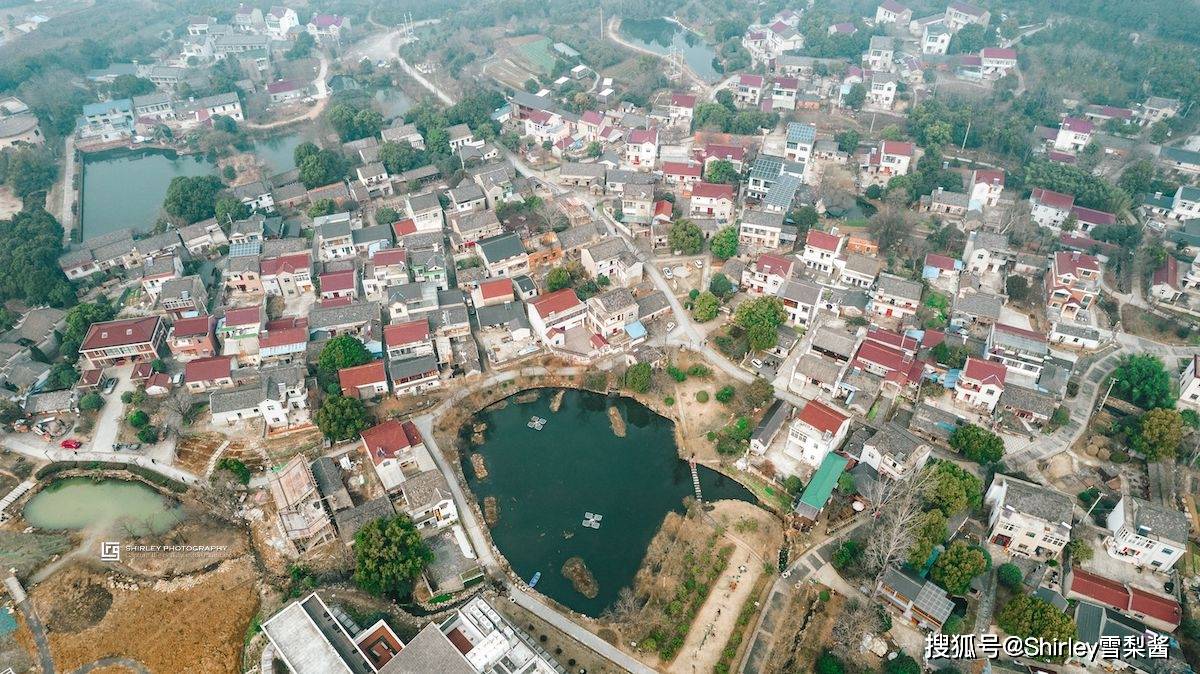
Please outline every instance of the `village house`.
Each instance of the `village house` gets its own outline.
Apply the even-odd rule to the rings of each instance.
[[[1007,370],[1003,364],[974,357],[969,357],[955,385],[955,400],[970,407],[983,408],[990,414],[994,412],[1004,390]]]
[[[873,184],[884,186],[894,177],[908,175],[916,152],[915,147],[912,142],[892,141],[881,141],[880,146],[870,148],[867,154],[860,157],[860,181],[866,186]]]
[[[146,260],[144,265],[141,269],[142,274],[140,283],[144,291],[153,298],[157,298],[161,291],[162,285],[168,280],[178,278],[183,274],[182,262],[178,256],[171,254]]]
[[[338,15],[322,14],[314,14],[306,26],[306,30],[320,45],[339,44],[350,30],[350,20],[346,17]]]
[[[382,301],[386,299],[387,290],[392,287],[404,284],[409,282],[407,259],[407,251],[399,248],[376,250],[370,257],[369,262],[363,267],[363,276],[361,280],[364,297],[370,301]]]
[[[79,354],[90,368],[101,368],[133,362],[148,362],[160,357],[167,333],[167,326],[161,317],[152,316],[92,323],[79,347]]]
[[[864,68],[873,71],[889,72],[895,69],[894,56],[894,38],[886,36],[871,36],[869,46],[862,59]]]
[[[318,281],[320,289],[320,297],[322,301],[342,298],[355,299],[358,294],[357,271],[353,269],[325,273],[318,277]]]
[[[652,185],[644,184],[629,184],[622,190],[621,207],[621,222],[646,225],[651,222],[654,209],[654,190]]]
[[[517,235],[509,233],[484,239],[478,241],[476,248],[489,277],[495,278],[499,277],[509,278],[530,272],[529,257],[521,240]]]
[[[638,321],[638,305],[629,289],[618,287],[593,296],[587,300],[587,315],[590,327],[597,334],[606,339],[626,332],[626,327]]]
[[[764,79],[761,75],[747,74],[740,74],[734,85],[734,100],[736,105],[745,108],[755,108],[761,103],[764,86]]]
[[[1073,505],[1070,497],[1054,489],[1002,474],[997,472],[986,492],[984,502],[991,509],[988,520],[989,540],[1011,554],[1044,559],[1057,559],[1071,536]]]
[[[1187,550],[1190,528],[1187,516],[1181,511],[1163,506],[1123,493],[1121,499],[1107,517],[1106,527],[1110,533],[1104,540],[1105,551],[1113,558],[1139,567],[1161,572],[1168,572]]]
[[[759,210],[744,210],[739,228],[739,245],[741,250],[751,254],[779,249],[789,239],[795,241],[795,226],[784,224],[784,214]]]
[[[305,251],[263,259],[260,263],[260,280],[266,295],[292,298],[311,293],[315,290],[311,273],[311,258],[309,252]]]
[[[261,269],[260,258],[255,255],[241,256],[225,258],[224,280],[224,287],[225,291],[240,298],[254,298],[262,295],[264,291],[261,280]]]
[[[1074,196],[1064,194],[1041,188],[1034,188],[1031,193],[1029,200],[1031,209],[1030,214],[1031,219],[1040,226],[1058,231],[1070,214],[1074,204]]]
[[[259,348],[258,357],[263,364],[280,362],[289,363],[298,358],[303,358],[306,353],[309,339],[307,318],[286,318],[267,322],[265,329],[260,332],[258,343]]]
[[[877,25],[888,24],[895,24],[906,27],[911,20],[912,16],[912,10],[894,0],[884,0],[878,5],[875,16],[875,22]]]
[[[950,31],[956,33],[968,25],[979,25],[986,28],[990,21],[990,12],[967,2],[956,0],[947,6],[944,16],[944,22]]]
[[[210,407],[214,424],[233,425],[244,420],[262,418],[269,429],[291,428],[308,422],[309,414],[305,376],[305,368],[301,363],[269,366],[258,371],[258,381],[235,388],[210,392]]]
[[[1079,609],[1093,608],[1103,611],[1108,607],[1113,610],[1108,612],[1106,622],[1110,628],[1114,623],[1126,626],[1124,633],[1136,642],[1144,637],[1151,628],[1169,633],[1175,630],[1182,622],[1182,607],[1174,598],[1151,592],[1129,583],[1120,582],[1075,566],[1065,570],[1063,585],[1065,597],[1077,601]],[[1152,674],[1162,667],[1171,667],[1166,671],[1185,672],[1190,668],[1185,667],[1175,668],[1172,663],[1157,665],[1132,653],[1120,658],[1098,656],[1097,660],[1117,660],[1142,661],[1139,666],[1118,671],[1131,671],[1143,674]],[[1092,627],[1088,622],[1082,622],[1079,636],[1084,636]],[[1111,629],[1105,629],[1102,633],[1105,637],[1116,638]]]
[[[837,258],[834,262],[838,272],[838,281],[840,285],[868,290],[876,283],[877,278],[885,263],[878,258],[858,253],[849,253],[843,258]]]
[[[635,170],[647,171],[653,168],[658,158],[659,141],[657,129],[635,129],[629,132],[624,149],[624,164]]]
[[[218,389],[232,388],[234,384],[232,372],[233,359],[228,356],[217,356],[213,357],[194,359],[185,364],[183,381],[188,393],[202,393]]]
[[[1046,276],[1047,306],[1058,312],[1063,320],[1076,320],[1080,312],[1089,310],[1098,296],[1101,269],[1098,260],[1093,256],[1079,252],[1058,251],[1052,259],[1052,265]]]
[[[353,257],[355,253],[351,229],[351,216],[348,212],[323,216],[313,219],[314,239],[314,246],[318,253],[319,261],[326,262]]]
[[[418,530],[427,532],[450,526],[458,521],[458,512],[446,479],[440,470],[434,469],[419,473],[405,480],[400,486],[399,509],[410,517]]]
[[[383,332],[387,358],[393,360],[435,355],[434,343],[430,333],[429,319],[423,316],[418,318],[385,326]]]
[[[217,332],[222,348],[222,354],[233,356],[237,361],[238,367],[258,365],[259,361],[259,335],[265,323],[265,307],[260,304],[254,306],[228,310],[223,318],[218,321]]]
[[[417,232],[437,232],[442,230],[444,223],[442,207],[436,193],[432,192],[417,194],[410,194],[405,196],[405,207],[408,218],[412,220]]]
[[[971,210],[981,210],[986,207],[990,208],[997,205],[1002,194],[1005,183],[1005,172],[1001,169],[977,169],[972,171],[967,190]]]
[[[689,217],[714,219],[721,223],[733,221],[734,203],[733,186],[723,183],[719,184],[700,182],[693,186],[688,211]]]
[[[674,126],[690,129],[696,104],[696,96],[692,94],[672,92],[668,106],[668,111],[670,122]]]
[[[953,35],[944,23],[938,22],[936,23],[928,23],[923,28],[921,39],[921,53],[924,55],[946,55]]]
[[[175,318],[190,318],[207,312],[209,300],[204,282],[196,275],[167,279],[162,285],[159,297],[161,307],[171,316]]]
[[[1046,336],[1041,333],[997,322],[993,326],[985,345],[985,355],[988,360],[1000,362],[1013,374],[1020,375],[1036,380],[1040,375],[1049,357],[1049,349]]]
[[[616,285],[629,288],[641,281],[643,273],[642,263],[628,251],[623,241],[615,237],[607,237],[598,242],[582,248],[580,254],[580,261],[584,268],[592,278],[598,278],[602,275],[607,277]]]
[[[406,475],[415,475],[437,468],[428,452],[419,429],[410,421],[401,422],[395,419],[390,420],[364,430],[361,435],[363,450],[371,460],[376,474],[387,492],[392,493],[399,489],[406,480]]]
[[[1006,237],[996,234],[979,230],[975,230],[969,233],[963,256],[965,271],[979,275],[1001,272],[1013,257]]]
[[[441,384],[437,357],[430,355],[388,361],[387,369],[391,380],[393,393],[398,396],[405,395],[416,395],[437,387]]]
[[[1091,141],[1095,128],[1094,124],[1089,120],[1076,117],[1067,116],[1062,121],[1053,142],[1053,149],[1074,154],[1080,152]]]
[[[932,445],[894,421],[890,421],[863,443],[860,460],[871,467],[880,475],[893,479],[904,479],[920,470],[928,460],[932,452]]]
[[[891,111],[894,105],[898,86],[898,76],[892,73],[872,72],[867,89],[866,103],[864,107],[882,111]]]
[[[375,398],[388,393],[388,374],[383,360],[377,360],[362,365],[339,369],[338,374],[339,383],[344,396],[362,399]]]
[[[795,258],[766,253],[759,256],[754,264],[744,269],[741,278],[741,285],[748,294],[773,296],[778,294],[788,280],[792,278],[795,265]]]
[[[472,304],[475,308],[511,302],[516,299],[512,280],[508,278],[499,278],[481,282],[471,292]]]
[[[169,350],[177,361],[185,363],[193,359],[213,357],[217,352],[217,347],[215,339],[215,319],[207,314],[191,318],[176,320],[168,332],[167,343]]]
[[[916,577],[893,567],[888,567],[878,582],[877,589],[879,595],[887,599],[887,606],[894,611],[910,625],[928,631],[938,631],[949,618],[955,605],[947,593],[931,581]]]
[[[321,493],[308,459],[302,454],[297,454],[276,473],[271,476],[269,488],[278,518],[275,528],[286,536],[286,540],[302,551],[335,539],[336,533],[330,518],[330,510],[323,506]]]
[[[1180,298],[1183,292],[1180,283],[1178,261],[1172,255],[1167,255],[1165,262],[1153,273],[1150,289],[1150,293],[1153,298],[1161,302],[1174,302]]]
[[[823,287],[809,280],[787,280],[777,293],[786,314],[785,322],[788,326],[809,328],[819,309],[822,305]]]
[[[871,296],[870,310],[877,316],[903,318],[915,314],[920,302],[923,289],[922,284],[888,273],[881,273],[878,278],[876,286]]]
[[[845,240],[842,236],[813,229],[807,232],[802,260],[807,268],[814,269],[825,274],[831,274],[834,268],[834,261],[842,250]]]
[[[665,184],[683,186],[685,190],[701,180],[704,166],[698,162],[688,161],[682,162],[664,161],[661,168]]]
[[[821,401],[811,400],[799,409],[789,428],[785,454],[813,468],[820,466],[826,455],[836,450],[846,438],[850,425],[850,417]]]
[[[566,344],[566,333],[584,327],[588,313],[587,305],[580,300],[572,288],[564,288],[535,298],[527,303],[528,319],[535,333],[543,343],[550,346],[561,347]]]

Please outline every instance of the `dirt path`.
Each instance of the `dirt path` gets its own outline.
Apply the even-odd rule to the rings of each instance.
[[[726,536],[736,547],[725,570],[697,614],[679,655],[667,671],[680,674],[711,671],[718,660],[738,617],[738,613],[762,572],[762,562],[755,558],[753,551],[739,540]]]

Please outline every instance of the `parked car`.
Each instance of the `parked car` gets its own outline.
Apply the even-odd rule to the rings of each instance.
[[[60,446],[65,449],[77,450],[81,448],[82,444],[80,441],[73,439],[68,439],[61,441]]]
[[[671,267],[665,267],[663,270],[663,274],[666,279],[673,279],[673,274]]]
[[[763,368],[764,364],[762,360],[756,358],[751,360],[751,363],[754,368],[759,369]]]
[[[104,394],[110,394],[114,391],[118,381],[116,377],[111,377],[106,379],[103,388]]]
[[[694,264],[697,269],[703,269],[704,263],[702,259],[698,259],[694,261]]]

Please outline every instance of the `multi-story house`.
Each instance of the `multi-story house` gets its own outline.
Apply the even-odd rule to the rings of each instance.
[[[764,76],[752,74],[740,74],[734,87],[734,101],[740,107],[756,107],[760,104],[765,84]]]
[[[387,358],[393,360],[436,355],[433,339],[431,335],[428,317],[422,317],[386,326],[383,331]]]
[[[1007,48],[993,47],[985,47],[980,51],[981,71],[983,78],[989,80],[998,79],[1013,71],[1017,65],[1017,55],[1015,50]]]
[[[306,28],[310,35],[321,45],[331,44],[338,45],[350,30],[350,20],[346,17],[338,15],[314,14]]]
[[[629,288],[641,281],[643,273],[642,263],[627,249],[623,241],[615,237],[608,237],[598,242],[582,248],[580,254],[580,262],[592,278],[598,278],[602,275],[608,277],[614,284]]]
[[[873,147],[864,155],[859,155],[860,181],[865,185],[875,184],[885,186],[893,177],[907,175],[915,157],[915,147],[911,142],[893,141],[883,141],[879,147]]]
[[[986,343],[985,352],[986,359],[1002,363],[1011,373],[1036,380],[1040,375],[1050,357],[1047,337],[1042,333],[996,322],[993,326]]]
[[[351,217],[349,213],[340,213],[316,218],[313,222],[315,233],[315,242],[320,262],[326,262],[354,257],[355,253],[352,234]]]
[[[624,149],[624,159],[625,165],[637,170],[649,171],[653,168],[657,160],[659,146],[658,129],[635,129],[629,132]]]
[[[215,338],[215,319],[207,314],[191,318],[176,320],[168,333],[167,340],[167,345],[175,359],[180,362],[187,362],[194,359],[213,357],[217,352],[217,346]]]
[[[207,312],[209,300],[204,282],[196,275],[170,279],[163,283],[159,297],[162,308],[173,318],[191,318]]]
[[[980,230],[975,230],[969,233],[963,256],[965,271],[979,275],[1001,272],[1013,257],[1007,238],[1001,235]]]
[[[990,21],[990,13],[986,10],[966,2],[955,0],[947,6],[944,16],[944,23],[950,31],[956,33],[967,25],[979,25],[986,28]]]
[[[135,117],[132,100],[128,99],[120,99],[87,104],[82,109],[84,123],[80,128],[79,134],[81,138],[89,139],[106,142],[127,138],[132,135]]]
[[[944,55],[947,53],[953,33],[941,22],[927,23],[923,29],[921,41],[921,52],[925,55]]]
[[[1108,516],[1106,526],[1111,533],[1105,538],[1104,547],[1111,557],[1139,567],[1161,572],[1169,571],[1187,550],[1190,530],[1190,525],[1187,516],[1182,512],[1123,493],[1122,498]]]
[[[975,210],[981,210],[985,207],[993,207],[997,205],[1004,189],[1005,181],[1005,172],[1001,169],[977,169],[972,171],[967,190],[969,196],[971,208]]]
[[[93,323],[89,328],[79,348],[79,354],[91,368],[103,368],[133,362],[147,362],[159,357],[168,332],[166,323],[158,315]]]
[[[1068,116],[1062,121],[1053,142],[1054,149],[1065,152],[1077,153],[1087,146],[1091,140],[1095,129],[1094,125],[1090,120]]]
[[[405,205],[408,216],[413,222],[417,232],[440,232],[444,226],[443,211],[436,193],[432,192],[418,194],[410,194],[405,197]]]
[[[265,322],[265,305],[259,305],[227,311],[224,317],[218,321],[217,332],[222,348],[222,354],[232,356],[237,359],[239,367],[256,365],[260,362],[259,349],[259,337]]]
[[[876,316],[902,318],[915,315],[920,303],[923,287],[920,283],[887,273],[883,273],[878,276],[876,287],[872,293],[870,309]]]
[[[1178,403],[1185,405],[1193,409],[1200,409],[1200,356],[1194,356],[1190,360],[1180,376]]]
[[[224,281],[224,289],[231,294],[245,298],[251,298],[261,296],[264,291],[261,279],[261,267],[260,258],[254,254],[245,256],[230,257],[225,260]]]
[[[665,184],[690,187],[701,180],[704,166],[700,162],[688,161],[681,162],[671,161],[663,161],[662,166],[663,179]]]
[[[361,282],[365,298],[371,301],[381,301],[385,300],[389,288],[408,283],[409,279],[407,258],[408,254],[406,250],[399,248],[389,248],[375,251],[370,258],[370,262],[365,266]]]
[[[789,122],[787,129],[787,134],[785,140],[785,158],[790,161],[806,163],[810,161],[816,140],[816,130],[815,125],[795,122]]]
[[[516,234],[510,233],[479,240],[476,247],[490,278],[509,278],[527,273],[530,269],[529,257],[521,240]]]
[[[260,279],[265,293],[269,296],[280,296],[285,298],[292,298],[311,293],[315,291],[311,271],[311,258],[308,250],[264,259],[260,262]]]
[[[889,111],[893,109],[898,86],[898,77],[892,73],[872,72],[867,86],[865,107],[876,110]]]
[[[408,252],[408,264],[414,281],[418,283],[431,283],[441,290],[449,289],[448,266],[445,255],[440,250],[412,250]]]
[[[444,476],[440,470],[434,469],[422,472],[406,480],[400,486],[399,509],[409,516],[418,530],[428,532],[451,526],[458,521],[458,514],[452,493]]]
[[[722,223],[732,221],[733,217],[734,204],[733,185],[699,182],[693,188],[688,211],[690,217],[712,219]]]
[[[419,429],[410,421],[401,422],[395,419],[390,420],[364,430],[361,435],[363,450],[370,458],[376,474],[386,491],[392,493],[398,490],[409,476],[414,476],[437,468],[428,452]]]
[[[654,193],[653,186],[648,184],[627,184],[622,191],[621,200],[621,221],[628,224],[638,224],[645,225],[651,222],[654,212]]]
[[[955,385],[955,400],[967,406],[984,409],[990,414],[994,411],[1004,390],[1007,370],[1003,364],[973,357],[969,357]]]
[[[142,269],[141,284],[144,291],[153,298],[157,298],[161,291],[162,285],[168,280],[180,277],[183,272],[182,262],[178,256],[172,254],[157,257],[146,261]]]
[[[822,303],[823,290],[822,286],[807,280],[787,280],[777,293],[786,314],[786,324],[796,327],[810,328]]]
[[[437,357],[427,355],[388,361],[387,367],[391,382],[393,392],[398,396],[405,395],[417,395],[428,390],[439,387],[441,383]]]
[[[831,274],[834,268],[834,262],[841,251],[845,241],[842,236],[813,229],[807,232],[802,259],[806,267],[813,269],[825,274]]]
[[[850,427],[850,417],[825,403],[815,400],[811,400],[799,409],[789,428],[785,454],[805,464],[815,468],[820,466],[826,455],[836,450],[846,438]]]
[[[912,10],[894,0],[883,0],[877,8],[875,18],[876,25],[889,24],[896,24],[903,27],[907,27],[912,18]]]
[[[481,211],[486,208],[486,197],[479,185],[470,181],[464,181],[456,187],[447,191],[451,209],[457,213]]]
[[[217,356],[206,358],[200,358],[187,362],[184,369],[183,383],[189,393],[204,393],[212,390],[232,388],[234,384],[232,365],[233,359],[227,356]]]
[[[839,285],[867,289],[871,288],[876,282],[878,276],[884,265],[884,261],[872,256],[851,252],[840,258],[836,259],[834,263],[838,272],[837,277]]]
[[[799,79],[792,77],[776,76],[772,84],[771,95],[771,104],[772,110],[795,110],[800,87],[800,83]]]
[[[261,363],[290,362],[304,358],[309,340],[308,322],[306,318],[286,318],[267,322],[264,330],[260,332],[258,343],[259,349],[258,356]]]
[[[578,297],[572,288],[564,288],[535,298],[526,304],[529,321],[535,333],[542,342],[551,346],[561,347],[566,344],[566,332],[584,327],[588,313],[587,307]]]
[[[338,373],[339,383],[344,396],[362,399],[376,398],[387,393],[389,385],[389,377],[383,360],[376,360],[362,365],[340,369]]]
[[[358,283],[357,272],[354,268],[342,271],[330,272],[318,276],[318,282],[320,289],[320,299],[324,301],[342,298],[353,299],[358,296]]]
[[[293,30],[299,28],[298,14],[291,8],[279,6],[272,6],[264,16],[265,26],[268,33],[274,40],[285,40]]]
[[[596,333],[607,339],[625,332],[625,328],[638,320],[638,305],[631,292],[625,288],[614,288],[587,299],[587,315],[590,328]]]
[[[863,54],[863,67],[871,71],[890,72],[895,69],[894,56],[894,38],[887,36],[871,36],[868,51]]]
[[[309,412],[306,379],[306,367],[302,364],[282,364],[260,369],[258,381],[234,388],[210,392],[210,407],[213,424],[233,425],[241,421],[262,418],[268,428],[277,429],[297,426],[309,422]]]
[[[931,454],[933,448],[930,444],[895,421],[889,421],[863,444],[860,460],[873,468],[881,475],[893,479],[903,479],[919,471],[924,466]]]
[[[988,523],[990,541],[1012,554],[1043,559],[1057,559],[1071,535],[1073,505],[1071,497],[1053,489],[1003,474],[996,473],[985,495],[985,503],[990,509]]]
[[[1046,272],[1047,307],[1058,312],[1063,320],[1076,320],[1080,312],[1090,309],[1098,296],[1101,270],[1099,262],[1094,256],[1077,252],[1059,251],[1053,256],[1051,269]]]
[[[692,94],[673,92],[668,105],[668,114],[671,121],[672,125],[690,129],[694,114],[694,110],[696,103],[696,96]]]
[[[789,233],[794,242],[794,226],[784,224],[784,213],[769,212],[758,210],[745,210],[742,216],[742,220],[739,226],[739,244],[741,250],[752,254],[757,252],[777,250],[782,246]]]
[[[742,271],[741,285],[750,295],[763,295],[772,296],[777,295],[787,281],[791,279],[795,268],[795,258],[782,256],[768,253],[764,253],[758,257],[754,265],[748,266]]]

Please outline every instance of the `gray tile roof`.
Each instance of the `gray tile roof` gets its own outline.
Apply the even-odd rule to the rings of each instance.
[[[432,469],[418,474],[405,480],[401,486],[403,496],[409,510],[422,510],[443,500],[452,499],[447,481],[440,470]]]
[[[832,384],[836,382],[842,370],[842,365],[834,361],[815,354],[810,353],[803,355],[797,362],[795,371],[815,381],[827,384]]]
[[[782,298],[794,301],[798,303],[814,306],[820,303],[822,294],[822,287],[812,282],[805,280],[788,280],[780,290],[779,295]]]
[[[412,358],[392,360],[388,363],[388,371],[391,378],[395,380],[429,372],[435,372],[438,370],[437,359],[431,355],[425,355]]]
[[[368,244],[372,242],[385,241],[390,246],[393,240],[392,235],[392,229],[390,225],[377,225],[354,230],[351,233],[353,243],[357,245]]]
[[[454,227],[461,234],[465,236],[474,232],[489,228],[495,228],[500,224],[495,211],[489,210],[482,210],[458,214],[453,217]]]
[[[1149,529],[1150,535],[1182,544],[1188,540],[1189,524],[1187,517],[1183,512],[1163,507],[1136,497],[1129,497],[1132,511],[1131,521],[1135,527]]]
[[[963,420],[952,413],[925,403],[919,403],[916,408],[912,417],[909,422],[909,429],[923,433],[931,437],[947,440],[953,431]]]
[[[382,669],[380,674],[415,674],[427,672],[438,672],[442,674],[476,674],[476,670],[472,667],[446,637],[440,632],[436,623],[430,623],[420,632]]]
[[[436,193],[432,192],[421,193],[423,194],[409,195],[407,199],[409,210],[414,214],[441,208],[441,206]]]
[[[516,301],[499,304],[477,307],[475,313],[477,325],[484,327],[506,325],[510,330],[521,327],[530,328],[523,303]]]
[[[365,323],[372,320],[379,320],[381,315],[380,305],[375,302],[360,302],[348,305],[329,307],[314,306],[309,313],[309,330],[313,331],[348,325]]]
[[[604,239],[597,243],[585,247],[592,259],[598,263],[616,258],[626,251],[625,244],[618,238],[612,237]]]
[[[637,300],[639,316],[644,317],[651,316],[659,312],[669,308],[669,301],[664,293],[660,291],[655,291]]]
[[[1003,297],[994,294],[983,292],[968,292],[957,297],[954,302],[954,311],[969,316],[994,320],[999,319],[1004,302]]]
[[[480,240],[477,244],[480,252],[489,263],[494,263],[525,254],[525,248],[521,240],[517,235],[509,233]]]
[[[881,273],[878,278],[877,283],[878,290],[889,295],[917,301],[921,298],[923,287],[921,283],[890,274],[886,273]]]
[[[351,508],[338,511],[334,515],[334,522],[342,541],[348,544],[354,540],[354,536],[361,527],[369,522],[395,514],[395,510],[389,497],[382,496]]]
[[[610,313],[617,312],[637,304],[630,290],[623,288],[615,288],[599,294],[594,297],[604,311]]]
[[[233,389],[214,391],[210,394],[210,408],[213,413],[221,413],[255,408],[268,399],[280,401],[278,384],[284,384],[286,388],[294,388],[304,380],[306,372],[304,364],[284,364],[260,369],[258,380]]]
[[[1002,391],[999,401],[1001,405],[1047,417],[1051,416],[1058,405],[1056,398],[1051,394],[1039,391],[1009,382]]]
[[[903,460],[928,443],[894,421],[889,421],[867,442],[874,447],[882,454]]]
[[[853,354],[858,342],[857,336],[837,328],[821,325],[815,329],[811,343],[813,348],[839,355],[848,360]]]
[[[787,401],[776,399],[766,411],[752,435],[750,439],[768,442],[776,435],[793,410],[793,406]]]
[[[857,253],[851,253],[846,256],[845,271],[865,276],[876,277],[883,267],[884,263],[880,259]]]
[[[573,227],[558,233],[557,237],[562,250],[567,251],[584,246],[591,243],[600,238],[603,233],[602,228],[596,222],[590,222],[585,224]]]
[[[564,162],[560,168],[560,176],[567,176],[573,178],[604,179],[606,175],[606,168],[604,165],[597,163]]]
[[[1054,489],[1002,474],[997,474],[992,481],[999,480],[1008,483],[1003,505],[1024,514],[1035,516],[1047,522],[1070,526],[1072,519],[1073,505],[1070,497]]]

